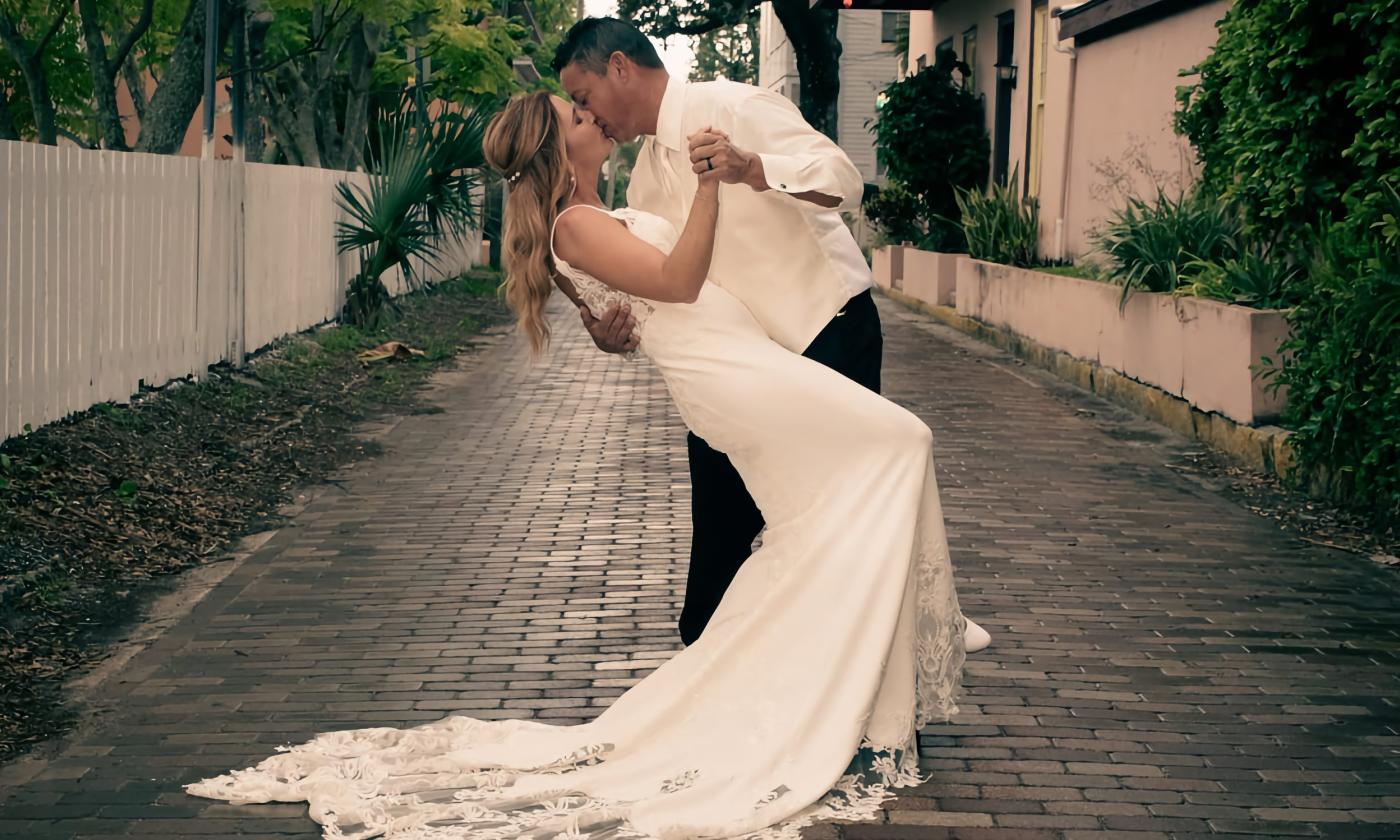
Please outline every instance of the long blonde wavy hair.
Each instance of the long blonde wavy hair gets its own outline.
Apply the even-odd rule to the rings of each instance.
[[[491,119],[483,138],[484,157],[491,166],[510,180],[511,188],[504,218],[502,254],[507,277],[504,286],[505,298],[529,340],[535,357],[542,353],[548,345],[551,332],[543,311],[554,287],[550,239],[554,221],[572,193],[574,185],[573,173],[566,154],[563,123],[547,92],[542,91],[517,97]]]

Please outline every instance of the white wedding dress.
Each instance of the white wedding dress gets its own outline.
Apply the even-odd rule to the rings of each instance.
[[[305,800],[327,838],[392,838],[420,840],[515,838],[798,838],[798,830],[818,818],[871,819],[894,788],[920,783],[915,747],[919,727],[954,715],[964,656],[964,622],[956,596],[935,480],[929,428],[913,414],[823,366],[770,341],[739,299],[708,282],[694,304],[664,304],[629,298],[555,259],[594,313],[623,298],[637,314],[641,350],[658,366],[687,425],[735,464],[768,523],[761,548],[744,563],[701,637],[623,694],[590,723],[562,727],[529,720],[484,721],[458,715],[410,729],[378,728],[326,733],[249,768],[187,786],[191,794],[238,803]],[[628,209],[612,212],[639,237],[668,252],[678,233],[661,217]]]

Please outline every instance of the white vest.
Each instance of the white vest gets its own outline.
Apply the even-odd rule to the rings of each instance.
[[[859,208],[864,184],[856,167],[835,143],[805,122],[797,108],[787,98],[755,86],[725,81],[686,83],[672,78],[662,101],[655,135],[646,137],[627,188],[629,206],[662,216],[682,231],[699,182],[691,169],[686,137],[709,126],[726,133],[735,147],[761,156],[768,191],[758,192],[745,185],[722,184],[715,246],[708,279],[738,297],[775,341],[800,354],[851,297],[871,287],[871,271],[839,213]],[[827,209],[789,194],[812,191],[841,198],[840,207]]]

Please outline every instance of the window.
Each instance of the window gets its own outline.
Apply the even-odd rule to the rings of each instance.
[[[907,12],[889,11],[883,11],[881,21],[881,43],[894,43],[899,40],[900,29],[907,29]]]
[[[905,11],[882,11],[879,21],[879,38],[882,43],[894,43],[899,40],[900,32],[909,32],[909,13]]]
[[[935,57],[934,62],[937,66],[941,60],[946,60],[943,57],[945,53],[954,53],[954,41],[951,36],[938,44],[935,50]]]
[[[976,93],[975,81],[976,77],[977,43],[977,28],[974,26],[965,31],[962,37],[963,43],[963,54],[962,58],[968,67],[968,72],[963,81],[963,88],[971,92]]]
[[[1043,1],[1033,7],[1031,22],[1031,87],[1029,93],[1029,130],[1027,156],[1027,171],[1026,194],[1035,198],[1039,195],[1045,122],[1045,94],[1047,70],[1048,35],[1048,5]]]

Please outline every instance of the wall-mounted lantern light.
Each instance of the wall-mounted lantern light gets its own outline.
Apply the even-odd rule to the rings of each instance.
[[[994,65],[998,79],[1004,81],[1008,82],[1011,87],[1016,87],[1017,71],[1017,66],[1009,63],[1005,64],[999,62]]]

